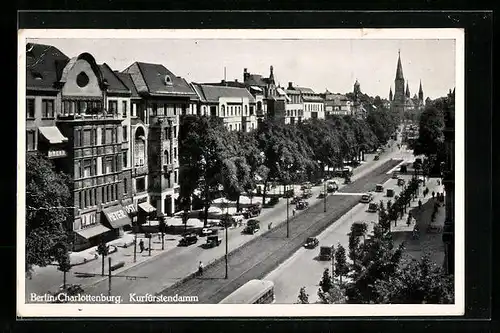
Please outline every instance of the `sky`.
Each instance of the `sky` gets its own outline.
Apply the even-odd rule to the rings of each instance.
[[[390,86],[393,91],[398,55],[400,49],[404,76],[408,80],[411,96],[418,92],[419,82],[422,81],[424,96],[432,99],[444,96],[455,87],[455,41],[447,39],[401,39],[397,40],[379,39],[329,39],[325,40],[311,39],[264,40],[252,39],[136,39],[31,38],[27,42],[32,42],[52,45],[58,48],[70,58],[85,52],[92,54],[98,63],[107,63],[112,69],[121,71],[136,61],[162,64],[176,75],[183,77],[190,82],[220,82],[224,77],[224,67],[226,71],[226,79],[243,81],[243,69],[247,68],[250,73],[269,77],[269,67],[273,65],[275,80],[283,86],[287,86],[290,81],[296,86],[309,87],[318,93],[327,90],[336,93],[344,93],[351,92],[356,78],[360,83],[362,92],[372,96],[388,97]]]

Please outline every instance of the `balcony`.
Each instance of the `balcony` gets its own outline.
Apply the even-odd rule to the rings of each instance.
[[[114,120],[118,120],[122,121],[124,119],[117,114],[107,113],[108,114],[101,113],[97,113],[95,114],[60,114],[57,116],[57,120],[60,121],[93,121]]]
[[[49,159],[62,158],[67,156],[67,154],[65,150],[59,149],[52,149],[47,151],[47,156]]]
[[[158,115],[154,116],[150,116],[149,121],[150,126],[174,126],[178,125],[178,116],[171,116]]]

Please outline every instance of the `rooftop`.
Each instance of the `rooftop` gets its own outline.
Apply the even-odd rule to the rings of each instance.
[[[64,68],[70,59],[58,49],[52,46],[40,44],[28,43],[26,46],[26,85],[28,89],[52,90],[56,91],[55,84],[61,77]]]

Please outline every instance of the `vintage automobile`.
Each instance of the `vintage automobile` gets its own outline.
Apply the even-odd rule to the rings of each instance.
[[[378,154],[374,156],[374,160],[376,161],[380,159],[380,157]]]
[[[312,249],[318,246],[319,244],[319,242],[317,238],[313,237],[308,237],[304,245],[304,247],[308,249]]]
[[[299,210],[303,210],[307,208],[308,208],[309,205],[307,201],[302,200],[296,203],[296,209]]]
[[[302,200],[302,198],[298,196],[295,196],[290,202],[291,204],[295,204],[300,201]]]
[[[221,245],[222,239],[220,236],[216,235],[211,235],[207,237],[206,244],[207,247],[213,247]]]
[[[332,192],[336,192],[338,190],[338,186],[337,182],[333,181],[328,181],[327,186],[327,192],[332,193]]]
[[[397,172],[393,172],[392,175],[392,179],[398,179],[399,177],[399,173]]]
[[[301,190],[310,189],[312,189],[312,184],[310,182],[306,182],[301,185]]]
[[[400,186],[404,186],[405,184],[405,180],[402,178],[398,178],[397,181],[397,185]]]
[[[307,199],[307,198],[311,198],[313,194],[311,189],[304,189],[303,191],[302,198]]]
[[[350,176],[349,177],[345,177],[344,180],[344,184],[350,184],[352,182]]]
[[[262,209],[260,204],[252,204],[243,211],[243,214],[244,218],[252,218],[257,216],[261,213],[261,209]]]
[[[394,197],[395,194],[394,189],[389,188],[389,189],[386,190],[386,196],[389,197]]]
[[[252,219],[247,221],[247,224],[243,232],[249,234],[253,234],[259,231],[260,229],[260,223],[258,220]]]
[[[367,193],[363,195],[362,196],[360,200],[361,203],[370,203],[373,199],[373,195],[371,193]]]
[[[218,232],[218,230],[214,228],[202,228],[200,232],[200,235],[203,236],[207,236],[211,235],[219,233]]]
[[[368,210],[368,212],[373,213],[378,211],[378,205],[375,203],[369,203]]]
[[[324,191],[320,191],[319,196],[318,194],[318,198],[323,199],[321,198],[325,198],[327,195],[328,194]]]
[[[331,260],[333,255],[334,255],[334,247],[332,246],[322,246],[320,247],[319,260]]]
[[[197,243],[198,239],[198,237],[193,233],[189,233],[184,235],[183,236],[179,242],[179,246],[189,246],[189,245]]]
[[[384,188],[382,184],[377,184],[375,188],[375,192],[383,192]]]

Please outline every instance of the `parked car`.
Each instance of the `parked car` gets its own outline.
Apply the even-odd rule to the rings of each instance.
[[[338,189],[338,184],[334,181],[329,181],[327,184],[327,192],[332,193],[332,192],[336,192]]]
[[[399,173],[397,172],[393,172],[392,175],[392,179],[398,179],[399,177]]]
[[[398,186],[404,186],[405,184],[405,180],[402,178],[398,178],[397,183]]]
[[[321,246],[320,248],[319,259],[322,260],[331,260],[332,257],[334,253],[334,247],[332,246]]]
[[[301,189],[302,190],[306,189],[310,189],[312,188],[312,184],[310,182],[306,182],[302,184]]]
[[[327,193],[323,191],[320,191],[319,196],[318,194],[318,198],[321,198],[319,199],[326,197],[327,195]]]
[[[369,203],[368,210],[368,212],[373,213],[378,211],[378,205],[375,203]]]
[[[216,235],[211,235],[207,237],[206,244],[207,247],[213,247],[221,245],[222,239],[220,236]]]
[[[376,161],[380,159],[380,156],[379,155],[375,155],[374,158],[375,162]]]
[[[302,198],[298,196],[295,196],[290,202],[291,204],[295,204],[300,201],[302,200]]]
[[[303,200],[302,200],[296,203],[296,209],[299,210],[303,210],[307,208],[308,208],[308,202]]]
[[[182,246],[188,246],[197,243],[198,239],[198,238],[195,233],[184,234],[183,236],[179,242],[179,245]]]
[[[318,246],[319,244],[319,242],[317,238],[313,237],[308,237],[304,245],[305,248],[312,249]]]
[[[260,229],[260,223],[258,220],[252,219],[247,221],[247,224],[244,230],[244,233],[251,234],[253,234],[259,231]]]
[[[206,236],[210,235],[217,234],[218,230],[214,228],[210,228],[206,227],[201,229],[200,234],[202,236]]]
[[[307,199],[307,198],[311,198],[313,194],[311,189],[304,189],[303,191],[302,198]]]
[[[373,199],[373,195],[370,193],[369,193],[362,195],[362,196],[360,200],[361,203],[370,203]]]
[[[375,192],[383,192],[384,188],[382,184],[377,184],[375,190]]]
[[[393,189],[390,188],[386,190],[386,196],[389,197],[394,197],[395,193]]]
[[[258,216],[261,212],[261,205],[259,204],[255,204],[251,205],[244,210],[243,215],[246,218],[250,218]]]

